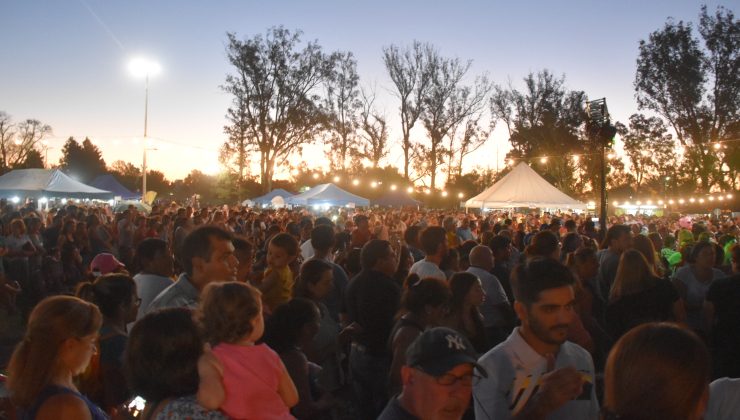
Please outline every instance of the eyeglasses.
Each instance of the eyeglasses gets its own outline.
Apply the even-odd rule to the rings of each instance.
[[[449,373],[443,375],[436,378],[436,382],[440,385],[445,386],[451,386],[460,381],[462,385],[468,387],[476,385],[480,381],[481,377],[472,373],[461,376],[457,376]]]

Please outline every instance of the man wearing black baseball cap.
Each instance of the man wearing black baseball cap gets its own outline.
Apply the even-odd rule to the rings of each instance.
[[[402,366],[401,374],[403,386],[402,392],[396,397],[392,399],[377,420],[396,420],[417,419],[432,420],[461,419],[469,405],[473,384],[480,377],[488,377],[487,373],[476,361],[476,354],[468,339],[454,330],[442,327],[428,329],[410,345],[406,353],[406,365]]]

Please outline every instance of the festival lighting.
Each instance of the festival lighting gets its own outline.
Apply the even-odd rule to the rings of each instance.
[[[710,201],[714,201],[715,197],[714,199],[714,196],[709,196],[708,200]]]
[[[458,198],[462,199],[464,196],[464,195],[462,192],[458,194]]]
[[[705,201],[702,197],[700,200],[699,198],[699,203],[704,203]]]
[[[20,202],[20,198],[17,196],[15,196],[11,198],[12,203],[17,204]]]
[[[650,205],[652,205],[653,201],[652,203],[652,200],[647,200],[647,204]]]
[[[299,170],[294,168],[290,171],[291,175],[295,177],[296,176],[298,176],[300,172]]]
[[[543,164],[547,162],[547,157],[542,157],[541,159],[540,157],[540,162]]]
[[[39,203],[43,204],[48,202],[48,198],[46,197],[42,197],[39,199]]]
[[[658,204],[662,206],[663,204],[664,206],[664,202],[663,200],[659,200],[658,203]]]
[[[685,202],[685,200],[683,199],[679,199],[679,203],[682,204],[686,203]]]
[[[622,206],[625,207],[627,207],[631,205],[629,201],[625,201]]]
[[[718,141],[716,144],[715,142],[713,146],[715,150],[719,150],[721,147],[721,145]]]
[[[675,203],[673,199],[670,199],[668,203],[671,205],[673,205]]]
[[[425,192],[426,195],[430,195],[431,194],[431,190],[430,189],[426,189]]]
[[[642,202],[638,200],[636,203],[637,206],[639,206],[643,203]]]
[[[356,179],[355,178],[352,182],[354,186],[355,186],[359,185],[360,181]]]
[[[319,175],[318,173],[314,173],[313,176],[314,179],[319,179]]]
[[[692,197],[688,200],[692,203],[694,203],[696,201],[695,198]]]
[[[339,176],[335,176],[333,179],[334,184],[335,183],[339,183],[341,179]]]
[[[574,162],[574,163],[578,163],[580,158],[580,156],[578,155],[574,155],[572,158]]]
[[[612,204],[616,207],[620,204],[619,203],[618,201],[614,201]]]
[[[720,201],[724,201],[724,197],[723,196],[719,196],[718,199]]]
[[[727,199],[732,199],[733,197],[733,195],[731,194],[727,194]]]
[[[609,159],[613,159],[615,158],[615,154],[612,152],[611,152],[607,154],[607,158]]]
[[[444,197],[447,197],[448,196],[448,192],[446,191],[442,191],[441,195]]]
[[[394,184],[393,183],[390,187],[390,188],[392,191],[396,191],[397,190],[397,186]]]
[[[379,184],[375,181],[374,180],[371,184],[371,188],[376,188],[378,185]]]
[[[413,187],[409,187],[408,186],[407,191],[409,194],[414,192],[414,191]]]
[[[129,71],[136,77],[145,78],[145,101],[144,124],[144,141],[143,154],[142,177],[142,201],[146,201],[147,185],[146,181],[147,177],[147,144],[146,144],[148,121],[148,98],[149,76],[155,76],[160,73],[161,69],[160,65],[156,62],[145,58],[140,57],[134,59],[129,62]]]
[[[508,162],[509,165],[512,166],[515,164],[515,160],[513,159],[509,159]]]

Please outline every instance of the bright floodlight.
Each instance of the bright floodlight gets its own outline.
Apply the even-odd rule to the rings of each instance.
[[[398,188],[397,187],[394,183],[393,186],[392,184],[390,188],[393,192],[394,191]]]
[[[139,57],[132,60],[129,64],[129,70],[133,75],[137,77],[141,77],[154,76],[160,73],[161,69],[160,65],[156,62],[148,59]]]
[[[414,190],[413,187],[408,187],[407,190],[408,193],[413,193]]]
[[[373,188],[376,188],[378,185],[379,184],[375,181],[374,180],[371,184],[372,189]]]

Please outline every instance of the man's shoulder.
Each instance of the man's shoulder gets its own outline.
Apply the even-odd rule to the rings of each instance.
[[[575,343],[569,341],[565,341],[560,347],[560,351],[574,362],[585,363],[592,367],[593,363],[591,355],[588,351],[579,345]]]

